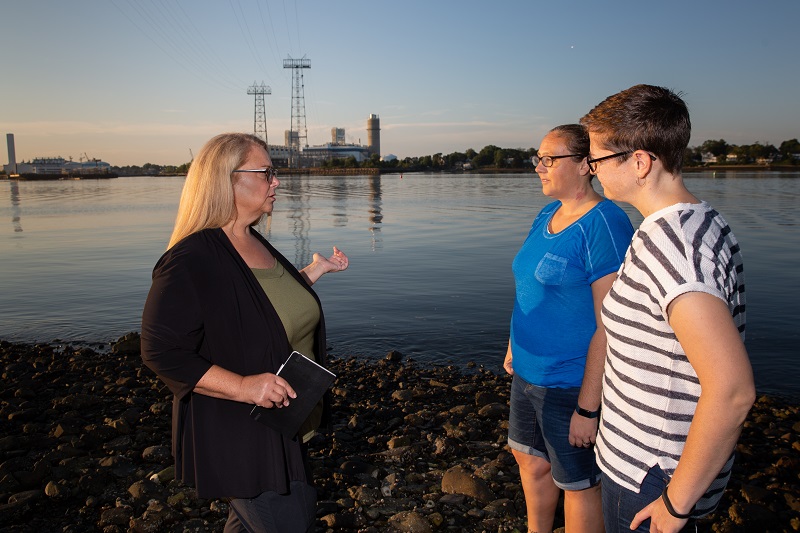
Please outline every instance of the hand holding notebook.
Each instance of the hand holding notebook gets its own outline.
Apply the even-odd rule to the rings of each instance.
[[[295,436],[300,427],[335,379],[335,375],[311,359],[294,350],[276,373],[288,382],[297,394],[296,398],[290,400],[289,405],[281,408],[266,408],[255,405],[250,414],[256,420],[263,423],[290,438]]]

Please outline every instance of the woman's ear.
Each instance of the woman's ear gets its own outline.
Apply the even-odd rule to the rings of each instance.
[[[593,174],[592,173],[588,165],[587,160],[588,156],[582,159],[579,168],[579,172],[581,176],[585,176]]]
[[[633,154],[635,165],[635,170],[638,178],[644,178],[652,171],[653,161],[651,154],[643,150],[636,150]]]

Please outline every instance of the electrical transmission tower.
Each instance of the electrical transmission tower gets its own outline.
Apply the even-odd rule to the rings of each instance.
[[[304,98],[303,69],[310,68],[310,60],[305,57],[298,59],[294,59],[290,57],[283,61],[284,68],[291,68],[293,72],[292,87],[292,99],[291,122],[288,144],[290,156],[289,167],[300,167],[299,161],[300,147],[307,147],[307,134]]]
[[[255,82],[248,89],[246,94],[255,95],[254,126],[254,134],[262,138],[266,144],[268,142],[265,105],[264,100],[264,95],[271,95],[271,88],[262,82],[261,86]]]

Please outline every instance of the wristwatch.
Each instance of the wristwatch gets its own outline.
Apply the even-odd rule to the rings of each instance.
[[[594,411],[589,411],[584,409],[579,406],[576,406],[575,412],[581,416],[585,417],[586,418],[596,418],[598,417],[600,413],[600,409],[598,407],[598,410]]]

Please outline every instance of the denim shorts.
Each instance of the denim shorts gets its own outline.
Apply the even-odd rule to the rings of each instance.
[[[640,510],[661,497],[662,492],[669,481],[669,477],[656,465],[649,470],[641,485],[639,494],[617,484],[611,477],[602,473],[602,493],[603,513],[606,533],[612,533],[631,532],[630,525],[634,517]],[[691,518],[679,533],[693,533],[697,531],[696,521]],[[647,519],[634,531],[644,533],[650,532],[650,519]]]
[[[556,485],[563,490],[583,490],[596,485],[600,482],[600,472],[597,466],[593,448],[574,447],[569,442],[569,431],[571,419],[578,401],[579,388],[546,388],[533,385],[514,374],[511,388],[508,444],[513,450],[540,457],[550,462],[552,476]]]

